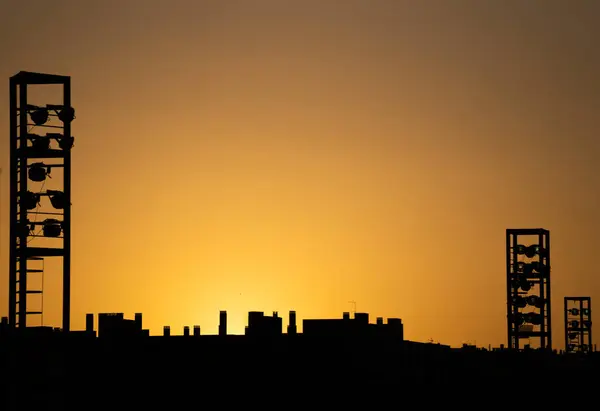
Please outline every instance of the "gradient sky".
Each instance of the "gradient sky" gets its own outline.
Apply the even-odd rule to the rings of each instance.
[[[184,325],[200,324],[204,333],[216,333],[219,310],[228,310],[230,331],[242,333],[248,310],[280,311],[287,325],[287,310],[297,310],[299,318],[339,317],[357,301],[357,309],[378,316],[403,318],[407,339],[458,345],[468,341],[481,345],[506,343],[505,228],[543,227],[551,230],[554,346],[563,347],[562,297],[566,295],[591,295],[600,311],[600,278],[594,259],[600,246],[599,188],[600,70],[600,1],[557,1],[245,0],[175,0],[31,1],[0,0],[0,77],[6,81],[0,104],[1,217],[0,314],[8,312],[8,78],[22,70],[72,75],[72,98],[75,108],[73,166],[72,329],[84,329],[86,312],[144,312],[144,322],[155,334],[168,324],[177,335]],[[45,283],[44,324],[60,326],[61,277],[49,263]],[[54,93],[43,90],[34,103],[47,104]]]

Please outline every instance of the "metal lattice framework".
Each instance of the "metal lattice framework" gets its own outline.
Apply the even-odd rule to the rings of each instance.
[[[565,348],[567,353],[579,352],[584,353],[592,351],[592,322],[591,297],[564,297],[564,304],[565,338]]]
[[[551,309],[550,267],[550,235],[549,230],[541,229],[506,229],[507,289],[507,314],[508,344],[509,348],[517,350],[522,349],[521,340],[525,339],[529,340],[533,339],[539,341],[538,348],[552,350]]]
[[[21,72],[10,78],[10,222],[9,257],[9,323],[12,327],[26,328],[29,317],[43,315],[43,299],[37,303],[38,309],[28,308],[35,303],[28,298],[43,297],[44,260],[51,257],[62,259],[63,300],[62,311],[62,329],[68,332],[70,328],[71,193],[71,150],[74,140],[71,134],[71,123],[74,118],[74,110],[71,106],[70,77],[28,72]],[[29,90],[38,85],[51,85],[62,88],[62,101],[55,104],[33,104],[29,100]]]

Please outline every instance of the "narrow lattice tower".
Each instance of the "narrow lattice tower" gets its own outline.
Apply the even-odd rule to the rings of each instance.
[[[550,266],[550,231],[541,229],[506,229],[506,238],[507,278],[506,276],[508,342],[509,348],[518,350],[524,347],[520,340],[534,341],[539,349],[552,350]]]
[[[567,353],[577,352],[584,353],[592,352],[592,320],[591,297],[564,297],[564,317],[565,339],[565,349]]]
[[[10,224],[9,257],[9,323],[12,327],[21,328],[27,327],[30,316],[40,316],[43,324],[43,287],[44,261],[48,258],[61,259],[63,284],[62,329],[68,332],[70,328],[71,203],[71,150],[74,140],[71,134],[71,123],[75,117],[71,102],[70,77],[28,72],[20,72],[10,79]],[[29,91],[40,85],[62,87],[62,102],[44,103],[30,101]]]

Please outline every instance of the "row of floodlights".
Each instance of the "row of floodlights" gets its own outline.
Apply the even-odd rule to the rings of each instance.
[[[50,144],[52,140],[56,140],[60,148],[64,150],[68,150],[72,148],[74,144],[74,136],[66,137],[62,134],[58,133],[48,133],[44,136],[30,133],[26,136],[31,142],[31,148],[36,151],[43,151],[48,150],[51,148]]]
[[[44,237],[55,238],[59,237],[63,231],[63,222],[58,220],[49,218],[44,220],[41,224],[42,226],[42,233]],[[29,224],[18,225],[17,232],[17,236],[23,236],[27,237],[33,232],[35,232],[35,224],[27,225]]]
[[[536,255],[545,256],[547,255],[547,250],[536,244],[527,246],[518,244],[516,247],[516,250],[518,255],[524,255],[528,258],[532,258],[536,256]]]
[[[533,312],[528,312],[530,313],[518,313],[515,317],[515,322],[519,325],[525,324],[526,323],[530,323],[534,325],[541,325],[543,321],[543,317],[541,314]]]
[[[514,285],[518,290],[519,287],[522,291],[527,292],[532,289],[533,283],[523,275],[516,277]]]
[[[568,344],[567,348],[569,352],[570,351],[574,351],[576,348],[581,347],[579,348],[583,351],[588,351],[591,347],[586,344],[577,345],[575,344]]]
[[[576,316],[579,315],[580,311],[578,308],[573,308],[568,310],[567,310],[569,314]],[[590,314],[590,310],[587,308],[585,308],[581,310],[581,312],[583,316],[587,316]]]
[[[581,322],[582,328],[591,328],[592,323],[591,320],[585,320]],[[573,321],[569,321],[568,324],[571,328],[578,328],[580,324],[578,320],[571,320]]]
[[[521,262],[517,262],[515,265],[516,271],[522,273],[527,276],[531,276],[534,273],[541,273],[546,274],[548,266],[538,261],[529,262],[529,263]]]
[[[46,107],[41,107],[33,105],[27,105],[27,111],[31,119],[36,126],[42,126],[48,122],[50,116],[53,115],[57,116],[59,120],[64,123],[68,123],[72,122],[75,118],[75,112],[74,108],[70,107],[65,107],[61,105],[46,105]]]
[[[21,205],[28,210],[32,210],[37,208],[39,204],[40,206],[41,194],[39,193],[34,193],[28,190],[21,199]],[[64,209],[66,204],[66,198],[64,192],[56,190],[46,190],[46,193],[50,199],[52,206],[56,209]]]
[[[546,301],[540,297],[535,295],[531,295],[526,297],[522,296],[517,296],[513,298],[513,302],[516,307],[520,308],[524,308],[528,305],[533,306],[537,308],[543,308]]]

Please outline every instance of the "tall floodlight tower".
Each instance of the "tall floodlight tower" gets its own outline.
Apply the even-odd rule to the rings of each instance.
[[[592,351],[592,324],[591,297],[564,297],[565,344],[565,348],[567,353],[579,352],[583,353]]]
[[[517,350],[522,349],[521,340],[539,341],[538,348],[552,350],[551,309],[550,267],[550,235],[549,230],[541,229],[506,229],[507,295],[507,314],[508,344],[509,348]]]
[[[56,75],[26,72],[20,72],[10,78],[10,121],[9,125],[10,157],[9,297],[9,323],[12,327],[25,328],[30,316],[43,316],[43,287],[44,261],[48,258],[62,259],[63,304],[62,309],[62,328],[66,333],[70,328],[71,200],[71,150],[74,140],[71,134],[71,123],[75,117],[71,102],[70,77]],[[62,88],[62,101],[51,104],[33,104],[29,100],[28,92],[38,85],[52,85]],[[38,301],[33,301],[33,297],[38,297]],[[30,303],[36,307],[29,308]]]

